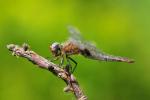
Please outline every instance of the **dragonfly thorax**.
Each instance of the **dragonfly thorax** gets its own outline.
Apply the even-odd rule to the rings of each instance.
[[[60,43],[56,42],[54,43],[50,46],[50,49],[52,53],[55,57],[58,56],[62,55],[61,54],[61,49],[62,47]]]

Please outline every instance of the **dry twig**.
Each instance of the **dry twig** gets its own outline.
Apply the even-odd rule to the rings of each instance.
[[[12,55],[26,58],[27,59],[33,63],[34,64],[39,66],[39,68],[41,68],[46,69],[50,71],[55,75],[63,80],[64,80],[67,85],[68,86],[64,88],[65,93],[66,92],[73,92],[77,100],[87,100],[87,98],[84,94],[80,87],[79,86],[79,85],[76,79],[67,69],[63,69],[62,67],[59,67],[59,65],[53,63],[41,56],[34,52],[35,51],[30,50],[28,45],[26,44],[22,44],[24,45],[20,46],[13,44],[9,44],[8,46],[7,44],[7,48],[12,52]]]

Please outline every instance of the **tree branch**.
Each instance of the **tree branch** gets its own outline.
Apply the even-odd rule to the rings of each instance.
[[[87,100],[87,98],[84,94],[80,87],[79,86],[79,85],[75,77],[68,71],[67,67],[64,69],[58,65],[53,63],[41,56],[34,52],[35,51],[30,50],[28,45],[26,44],[21,45],[23,46],[19,46],[14,44],[10,44],[8,45],[7,46],[8,50],[11,51],[13,56],[22,57],[23,57],[27,59],[33,63],[34,64],[39,66],[39,68],[47,69],[48,70],[58,77],[62,79],[67,85],[68,86],[64,88],[65,93],[66,92],[73,92],[77,100]]]

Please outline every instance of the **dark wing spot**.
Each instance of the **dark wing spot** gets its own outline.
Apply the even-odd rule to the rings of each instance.
[[[87,49],[83,49],[85,50],[81,50],[81,54],[85,56],[91,56],[91,54],[89,50]]]

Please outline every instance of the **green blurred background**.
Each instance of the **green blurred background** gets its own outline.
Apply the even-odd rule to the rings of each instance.
[[[111,54],[129,57],[135,59],[136,63],[132,64],[112,62],[100,62],[87,59],[81,56],[74,56],[73,58],[78,62],[78,66],[75,72],[75,74],[83,90],[90,100],[150,100],[150,62],[149,60],[150,54],[150,0],[1,0],[0,3],[0,100],[74,100],[74,95],[65,93],[62,91],[66,84],[47,71],[38,68],[27,60],[20,58],[18,59],[12,56],[5,46],[10,43],[21,44],[25,42],[29,44],[34,51],[45,57],[51,57],[51,54],[48,48],[50,44],[56,41],[60,42],[67,40],[68,34],[66,26],[71,25],[78,27],[85,39],[93,41],[96,43],[98,48],[102,48],[102,50]]]

